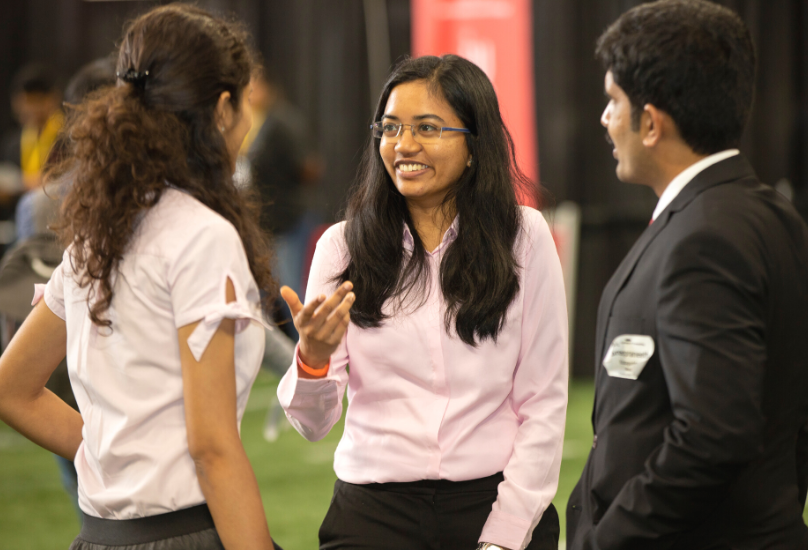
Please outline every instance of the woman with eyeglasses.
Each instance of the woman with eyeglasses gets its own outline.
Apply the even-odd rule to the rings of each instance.
[[[253,65],[244,34],[235,26],[190,5],[174,4],[151,10],[129,24],[122,39],[117,60],[117,85],[91,96],[68,117],[65,170],[72,182],[63,203],[60,233],[67,250],[46,287],[36,289],[38,303],[0,359],[0,418],[36,443],[76,463],[83,525],[70,550],[221,550],[273,548],[257,483],[239,436],[239,425],[263,356],[264,336],[259,289],[272,290],[268,246],[250,206],[233,184],[236,155],[251,125],[250,80]],[[81,415],[44,388],[45,381],[66,354],[71,383]]]
[[[337,476],[332,502],[320,530],[320,549],[493,548],[516,550],[557,548],[559,524],[552,502],[558,483],[567,398],[567,317],[560,264],[548,226],[539,211],[517,205],[517,188],[527,191],[530,185],[516,166],[512,142],[501,118],[492,83],[478,67],[457,55],[408,59],[396,67],[383,89],[357,183],[352,192],[345,221],[329,229],[319,241],[313,261],[305,306],[288,287],[281,290],[293,313],[301,338],[294,364],[282,380],[277,393],[295,428],[310,441],[324,437],[341,416],[344,391],[349,392],[345,428],[333,462]]]

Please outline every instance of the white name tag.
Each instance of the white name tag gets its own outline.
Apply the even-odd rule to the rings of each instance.
[[[603,365],[610,376],[615,377],[634,380],[638,378],[644,367],[655,351],[655,345],[651,336],[627,334],[616,337],[609,348],[603,361]]]

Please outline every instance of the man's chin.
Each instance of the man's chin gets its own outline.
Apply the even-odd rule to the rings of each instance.
[[[625,169],[621,169],[619,162],[615,169],[615,172],[617,179],[623,183],[631,184],[648,185],[647,183],[643,181],[634,174],[629,171]]]
[[[630,175],[621,165],[619,161],[615,168],[615,172],[616,176],[621,182],[626,183],[633,183],[631,180]]]

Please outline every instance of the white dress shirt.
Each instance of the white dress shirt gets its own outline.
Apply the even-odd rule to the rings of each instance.
[[[79,506],[88,515],[110,519],[130,519],[178,510],[205,502],[188,448],[177,328],[201,321],[189,339],[189,346],[198,361],[223,318],[237,319],[235,345],[238,421],[243,417],[250,388],[260,367],[264,346],[264,328],[253,320],[260,320],[259,295],[238,233],[229,222],[186,193],[167,188],[157,205],[145,213],[118,268],[113,300],[107,315],[112,322],[112,330],[91,323],[86,300],[88,289],[79,287],[69,259],[70,248],[45,289],[37,289],[51,311],[66,322],[68,371],[84,425],[75,464],[79,479]],[[225,290],[228,277],[235,288],[236,302],[226,303]]]
[[[660,197],[657,205],[652,215],[652,221],[656,219],[694,177],[710,166],[740,153],[739,149],[729,149],[711,155],[704,158],[691,165],[676,176],[667,186]]]
[[[521,207],[522,227],[515,249],[521,289],[507,311],[506,322],[496,341],[484,340],[474,347],[464,343],[444,322],[446,308],[438,280],[442,256],[457,234],[457,220],[446,233],[440,246],[428,256],[429,296],[422,306],[395,312],[389,301],[382,310],[391,316],[377,328],[362,329],[351,323],[339,347],[331,357],[330,369],[325,379],[300,380],[294,363],[279,385],[278,396],[292,424],[309,441],[323,438],[341,417],[343,396],[347,385],[348,401],[344,433],[335,454],[334,469],[340,480],[356,484],[442,479],[457,481],[476,479],[503,472],[505,481],[499,485],[497,498],[479,539],[517,550],[529,544],[531,533],[556,493],[561,459],[567,398],[568,358],[566,301],[560,264],[548,225],[537,210]],[[332,278],[347,266],[348,254],[343,223],[330,228],[318,242],[310,273],[307,300],[321,294],[330,295],[337,287]],[[405,226],[403,237],[405,250],[413,250],[412,237]]]

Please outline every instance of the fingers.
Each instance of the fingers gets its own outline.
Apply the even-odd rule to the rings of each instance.
[[[298,319],[300,326],[308,328],[310,332],[318,332],[327,321],[333,312],[341,306],[353,287],[351,282],[347,282],[341,285],[327,300],[323,294],[304,306]]]
[[[344,325],[336,339],[338,342],[350,321],[349,311],[355,299],[355,295],[351,293],[352,283],[346,281],[327,301],[322,294],[307,304],[303,305],[298,296],[290,287],[286,286],[281,287],[280,294],[289,307],[299,331],[306,328],[309,335],[315,332],[320,333],[321,338],[330,342],[334,338],[329,338],[330,334],[340,327],[340,325]]]
[[[347,312],[344,316],[340,321],[336,329],[335,328],[335,333],[339,332],[339,339],[341,339],[347,329],[351,319],[350,312]]]
[[[293,316],[296,316],[303,306],[297,294],[290,287],[286,286],[282,286],[280,290],[281,296],[287,304]]]
[[[318,330],[318,335],[325,341],[332,343],[339,343],[350,321],[350,310],[355,300],[355,294],[351,292],[346,294],[342,301],[339,304],[328,316]]]
[[[323,296],[319,296],[298,310],[299,312],[295,317],[295,324],[300,335],[300,358],[310,366],[325,364],[342,339],[350,322],[350,310],[355,301],[355,294],[350,290],[354,287],[349,281],[342,285],[327,299]]]

